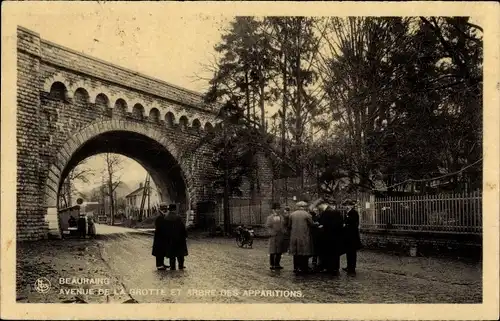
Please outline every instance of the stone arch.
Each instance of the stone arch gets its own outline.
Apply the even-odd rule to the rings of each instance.
[[[54,83],[58,82],[63,84],[67,91],[68,98],[71,98],[72,93],[69,92],[69,86],[70,82],[61,74],[57,74],[47,79],[44,81],[44,85],[43,87],[45,92],[50,93],[52,87]]]
[[[146,104],[146,112],[148,115],[150,114],[152,109],[156,109],[161,112],[162,108],[155,99],[151,102],[151,104]],[[161,116],[158,117],[161,118]]]
[[[128,105],[126,101],[122,98],[117,98],[114,104],[113,111],[113,117],[114,115],[122,117],[126,116],[128,109]]]
[[[160,119],[160,114],[158,109],[156,108],[151,108],[149,114],[149,120],[155,123],[158,123]]]
[[[57,81],[50,86],[50,87],[48,91],[51,98],[60,100],[65,101],[67,100],[68,96],[68,92],[67,88],[64,83]]]
[[[81,87],[79,87],[74,91],[73,96],[73,98],[75,102],[76,103],[85,104],[89,103],[90,99],[90,96],[88,92],[85,88]]]
[[[145,113],[145,109],[142,104],[138,103],[135,103],[132,109],[132,115],[135,119],[139,120],[143,120],[144,118]]]
[[[175,124],[175,115],[171,112],[169,110],[165,116],[165,122],[168,127],[173,127]]]
[[[194,130],[199,131],[201,128],[201,124],[200,120],[196,118],[196,119],[193,120],[192,125],[193,129],[196,129]]]
[[[99,97],[97,96],[102,97],[104,94],[108,100],[108,107],[112,108],[112,102],[116,101],[115,100],[113,96],[106,88],[102,87],[99,87],[91,91],[91,101],[92,103],[96,103],[96,99]]]
[[[209,132],[213,131],[214,127],[210,122],[206,122],[204,126],[204,130],[208,132]]]
[[[186,115],[184,115],[179,118],[179,125],[181,130],[185,130],[189,127],[188,126],[189,121]]]
[[[98,93],[94,99],[94,103],[98,106],[102,108],[110,108],[110,100],[107,95],[103,93]]]
[[[147,104],[143,101],[141,99],[133,98],[134,99],[129,99],[130,103],[128,106],[129,108],[128,112],[129,112],[133,114],[133,111],[134,107],[139,105],[142,106],[143,111],[143,115],[147,115],[146,111],[147,112],[149,113],[144,106],[147,106]]]
[[[103,134],[115,132],[128,132],[141,135],[161,145],[174,159],[179,167],[179,174],[182,178],[185,186],[185,199],[188,210],[196,206],[196,194],[194,191],[194,183],[189,164],[181,158],[181,153],[172,141],[171,141],[160,132],[134,122],[123,120],[104,120],[89,125],[70,137],[55,154],[56,156],[54,160],[50,165],[44,189],[44,205],[47,209],[47,216],[57,215],[57,211],[58,195],[62,182],[67,174],[74,155],[88,142]],[[58,220],[48,220],[56,222]],[[52,226],[51,230],[55,229]]]

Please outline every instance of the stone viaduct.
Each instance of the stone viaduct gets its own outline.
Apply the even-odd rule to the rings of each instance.
[[[211,164],[211,153],[207,147],[193,149],[205,131],[212,130],[217,124],[216,114],[204,104],[200,94],[167,83],[74,51],[42,39],[33,31],[18,26],[17,33],[17,174],[17,240],[36,240],[59,234],[57,219],[58,194],[62,183],[72,168],[85,158],[104,152],[118,153],[136,160],[148,171],[162,193],[181,205],[181,214],[190,209],[194,210],[195,217],[187,217],[186,221],[196,221],[198,203],[213,200],[214,195],[209,179],[214,170]],[[260,175],[271,175],[270,163],[261,158]],[[270,195],[270,178],[262,180],[261,195]]]

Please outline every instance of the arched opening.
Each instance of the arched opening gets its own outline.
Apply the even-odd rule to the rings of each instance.
[[[198,132],[199,130],[200,132],[201,126],[201,122],[197,119],[196,119],[192,122],[192,126],[194,130]]]
[[[101,93],[97,95],[95,101],[96,107],[98,107],[98,109],[105,110],[108,108],[109,108],[109,99],[105,94]]]
[[[188,118],[186,116],[182,116],[181,118],[180,116],[179,123],[180,129],[184,131],[187,129],[188,125]]]
[[[75,105],[76,104],[85,106],[89,101],[89,95],[87,91],[83,88],[78,88],[75,92],[73,97]]]
[[[172,127],[174,126],[175,122],[175,117],[173,113],[172,112],[168,112],[165,117],[165,121],[167,126],[171,128]]]
[[[160,114],[158,109],[154,108],[153,107],[150,111],[149,116],[149,120],[155,123],[157,123],[159,122]]]
[[[54,82],[51,87],[50,90],[50,96],[51,98],[56,100],[67,101],[68,96],[67,95],[67,89],[65,85],[63,83],[59,82]]]
[[[95,102],[96,106],[98,106],[105,109],[109,107],[109,99],[106,95],[101,93],[95,97]]]
[[[113,116],[116,116],[122,118],[126,116],[127,112],[127,108],[128,108],[127,104],[125,100],[121,98],[120,98],[116,100],[115,105],[113,109]]]
[[[204,130],[208,132],[212,132],[213,130],[213,125],[209,122],[207,122],[204,127]]]
[[[178,162],[165,146],[145,135],[129,131],[116,130],[103,133],[83,143],[71,157],[60,176],[57,197],[59,210],[65,206],[72,204],[68,200],[69,180],[75,178],[75,172],[80,172],[86,168],[92,169],[95,173],[90,183],[79,183],[79,189],[83,191],[84,201],[101,203],[101,208],[111,222],[111,217],[119,219],[141,219],[154,215],[154,211],[160,202],[176,203],[181,214],[186,212],[189,207],[189,198],[187,194],[187,184],[182,170]],[[145,216],[144,208],[148,208],[146,203],[140,212],[143,192],[137,190],[146,185],[146,175],[150,177],[150,186],[155,192],[149,196],[149,210]],[[115,181],[109,182],[109,172],[113,172],[112,177]],[[108,191],[118,192],[114,195]]]
[[[144,114],[145,112],[144,107],[140,104],[135,104],[133,107],[132,111],[132,115],[134,119],[141,120],[145,119],[144,118]]]
[[[157,214],[160,202],[174,203],[169,195],[164,195],[162,190],[156,184],[147,170],[137,161],[119,154],[109,153],[103,153],[86,158],[71,170],[62,184],[58,197],[58,208],[63,209],[76,205],[77,198],[82,198],[86,205],[85,212],[93,216],[97,223],[114,224],[131,227],[137,222],[152,225]]]

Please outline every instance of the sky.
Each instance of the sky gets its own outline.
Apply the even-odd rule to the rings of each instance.
[[[199,79],[209,77],[203,65],[214,60],[214,45],[220,40],[221,30],[228,26],[231,16],[197,14],[183,15],[179,12],[171,13],[161,10],[142,11],[138,13],[129,10],[125,11],[108,5],[104,2],[90,5],[85,13],[60,10],[35,11],[27,12],[19,24],[24,27],[39,33],[41,38],[112,63],[122,66],[194,91],[204,92],[208,85],[208,81]],[[124,158],[122,180],[132,187],[145,180],[146,172],[143,167],[133,160]],[[100,155],[88,158],[85,164],[99,173],[105,167]],[[77,189],[83,191],[96,187],[101,183],[101,176],[95,175],[89,184],[75,182]]]
[[[207,81],[196,81],[196,75],[206,76],[202,65],[213,60],[214,46],[220,39],[221,31],[233,17],[228,16],[199,14],[181,15],[167,12],[163,10],[135,13],[129,10],[123,11],[108,5],[104,2],[90,6],[86,13],[73,13],[62,11],[28,12],[20,24],[25,27],[39,33],[42,38],[84,53],[174,84],[189,89],[202,92],[207,88]]]

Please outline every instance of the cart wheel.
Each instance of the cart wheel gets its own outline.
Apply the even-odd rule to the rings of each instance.
[[[243,241],[241,237],[237,237],[236,240],[236,244],[237,242],[238,247],[243,247],[244,243],[243,245]]]

